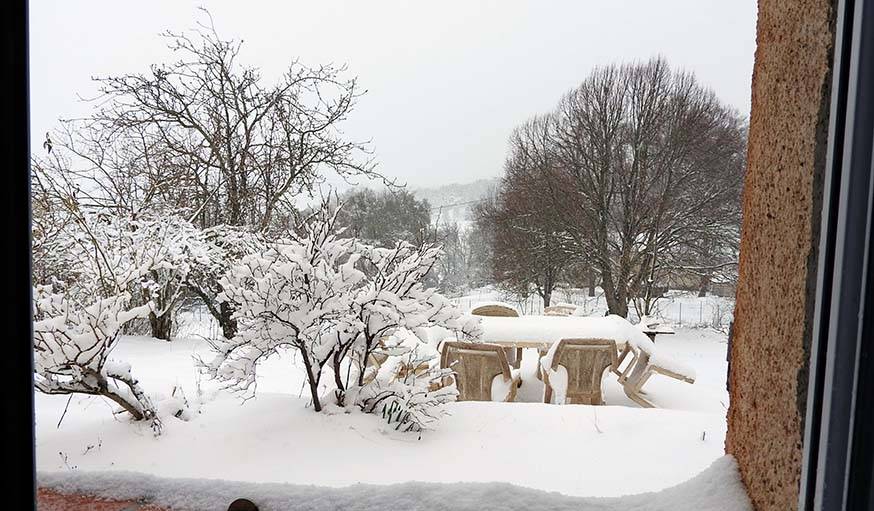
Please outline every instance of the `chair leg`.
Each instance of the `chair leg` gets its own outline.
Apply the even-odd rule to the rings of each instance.
[[[503,350],[505,354],[507,360],[510,366],[515,366],[515,362],[516,362],[514,358],[515,351],[513,348],[509,347],[504,347]]]
[[[626,381],[623,385],[623,390],[630,399],[644,408],[656,408],[655,404],[644,398],[641,394],[641,387],[648,377],[648,374],[644,374],[641,378],[637,379],[634,384],[630,384]]]
[[[521,380],[517,381],[512,379],[510,387],[510,390],[506,399],[505,398],[505,402],[515,402],[516,397],[517,393],[517,389],[521,386]]]
[[[544,403],[549,404],[552,402],[552,394],[553,392],[551,387],[548,381],[544,380],[545,385],[544,390]]]
[[[630,350],[629,346],[626,344],[623,350],[619,356],[615,367],[611,368],[611,371],[620,377],[625,373],[621,371],[620,372],[619,368],[629,354]]]
[[[538,356],[537,369],[535,373],[536,378],[541,381],[545,381],[542,375],[542,371],[541,360],[546,355],[546,351],[542,349],[538,349]]]
[[[636,392],[630,391],[626,389],[626,395],[633,401],[638,404],[642,407],[647,408],[655,408],[654,404],[646,399]]]
[[[621,384],[625,384],[634,368],[636,362],[636,358],[632,352],[631,355],[631,359],[628,364],[624,370],[620,372],[616,372],[618,379]],[[620,366],[622,361],[627,354],[623,354],[623,356],[620,360]]]

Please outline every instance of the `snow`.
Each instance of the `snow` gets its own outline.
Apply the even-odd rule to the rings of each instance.
[[[512,381],[506,379],[506,377],[502,374],[498,374],[492,380],[490,393],[492,401],[500,402],[505,401],[511,389]]]
[[[564,404],[566,401],[568,382],[568,376],[567,369],[563,366],[559,365],[554,369],[546,369],[549,381],[554,393],[552,399],[552,403],[560,404]]]
[[[641,317],[636,325],[642,330],[651,332],[671,334],[676,333],[673,329],[665,325],[663,320],[656,317],[648,316]]]
[[[614,339],[620,347],[629,342],[648,352],[652,349],[652,343],[644,333],[622,317],[613,315],[604,317],[548,316],[500,317],[480,317],[483,333],[481,340],[485,342],[516,341],[529,341],[553,343],[563,338],[579,338],[584,337]]]
[[[333,489],[302,485],[234,482],[203,479],[161,478],[146,474],[127,472],[60,472],[39,474],[40,485],[63,492],[95,494],[105,498],[136,499],[147,494],[149,502],[182,511],[203,511],[225,509],[229,502],[243,496],[255,502],[262,511],[295,510],[319,511],[328,510],[361,511],[378,509],[484,511],[527,511],[532,509],[614,511],[751,511],[752,507],[745,492],[733,458],[726,456],[714,461],[711,465],[688,481],[656,493],[647,493],[616,498],[580,498],[521,487],[505,483],[473,483],[467,482],[448,484],[413,482],[389,485],[369,485],[359,484]]]
[[[67,397],[37,394],[37,461],[40,472],[64,472],[70,477],[104,471],[136,471],[160,477],[234,480],[253,483],[288,483],[340,487],[358,484],[392,484],[410,481],[488,483],[497,481],[572,496],[611,497],[664,489],[692,478],[724,454],[725,416],[729,398],[725,388],[725,335],[711,330],[678,329],[677,334],[658,340],[658,348],[675,360],[698,368],[699,376],[694,386],[668,378],[652,378],[646,385],[647,396],[660,408],[643,410],[628,399],[612,375],[605,375],[604,407],[543,405],[543,384],[535,378],[537,351],[525,350],[521,370],[523,382],[515,403],[450,403],[438,429],[419,435],[394,433],[378,417],[360,413],[318,414],[306,407],[303,370],[293,364],[295,352],[281,352],[265,361],[259,373],[257,395],[246,402],[211,389],[206,382],[198,382],[191,355],[208,353],[208,344],[182,329],[190,337],[168,342],[142,337],[121,337],[112,357],[132,363],[143,386],[164,396],[155,396],[159,407],[171,406],[173,389],[181,388],[197,412],[187,422],[167,417],[161,438],[153,438],[146,425],[132,424],[110,413],[110,403],[100,398],[75,396],[59,428]]]
[[[506,400],[511,390],[511,386],[516,379],[516,378],[520,376],[520,369],[511,369],[511,379],[507,380],[503,374],[496,375],[492,380],[490,393],[492,401],[501,402]]]
[[[652,363],[688,377],[695,378],[696,374],[694,367],[676,360],[655,345],[642,331],[639,327],[616,315],[602,317],[525,316],[519,318],[483,317],[480,324],[483,330],[482,341],[487,342],[516,341],[528,341],[541,342],[551,345],[548,351],[541,361],[543,368],[550,368],[560,339],[569,338],[599,338],[615,340],[620,350],[627,343],[648,354]]]

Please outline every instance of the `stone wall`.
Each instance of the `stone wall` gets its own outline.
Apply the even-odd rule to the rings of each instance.
[[[757,42],[753,80],[747,173],[744,188],[742,237],[730,374],[731,404],[728,414],[727,452],[737,458],[743,480],[758,511],[784,511],[797,509],[804,413],[807,385],[807,368],[821,203],[822,176],[825,160],[834,29],[832,0],[759,0]]]

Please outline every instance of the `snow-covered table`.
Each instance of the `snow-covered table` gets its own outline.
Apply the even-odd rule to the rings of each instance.
[[[497,344],[516,349],[516,362],[521,361],[521,349],[532,348],[545,352],[557,341],[567,338],[601,338],[614,340],[620,349],[630,342],[637,346],[645,345],[651,342],[642,330],[633,325],[620,316],[611,315],[603,317],[549,316],[496,317],[486,316],[480,317],[483,334],[480,340],[487,343]]]
[[[661,323],[661,321],[655,318],[644,316],[638,325],[654,344],[658,334],[669,335],[675,334],[675,331],[671,328]]]

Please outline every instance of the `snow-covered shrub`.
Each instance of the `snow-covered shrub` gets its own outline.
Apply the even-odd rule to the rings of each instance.
[[[199,361],[203,372],[248,397],[254,394],[258,364],[284,346],[297,350],[305,370],[314,408],[320,412],[324,398],[319,391],[324,367],[330,367],[334,377],[334,403],[344,406],[358,406],[367,411],[384,414],[401,430],[427,429],[440,414],[439,405],[455,398],[455,388],[442,388],[444,374],[436,360],[436,346],[430,344],[425,330],[436,326],[454,333],[456,338],[476,338],[481,334],[477,320],[464,317],[459,309],[433,289],[425,288],[422,282],[441,253],[439,247],[426,244],[418,247],[402,242],[391,248],[376,248],[340,234],[335,226],[338,211],[324,207],[307,221],[294,237],[270,243],[265,251],[243,257],[219,281],[223,291],[219,298],[232,304],[238,329],[234,337],[212,341],[217,355],[211,362]],[[389,339],[398,331],[413,332],[401,344]],[[375,357],[383,364],[373,364]]]
[[[185,288],[184,284],[194,260],[203,259],[206,252],[207,244],[200,232],[188,221],[176,216],[148,217],[86,212],[71,204],[71,219],[60,232],[54,234],[48,245],[35,252],[35,257],[51,257],[37,263],[44,268],[43,275],[65,283],[66,293],[81,301],[92,300],[96,297],[109,297],[121,292],[129,292],[134,304],[154,303],[148,318],[141,318],[124,326],[128,331],[141,322],[143,333],[169,340],[175,311]],[[49,281],[39,281],[35,284],[45,284]]]
[[[151,304],[129,308],[130,294],[125,292],[105,298],[99,298],[87,305],[72,300],[50,286],[36,286],[34,290],[34,382],[37,389],[47,394],[86,394],[107,397],[120,406],[136,420],[148,420],[156,436],[161,430],[161,422],[151,401],[132,374],[130,364],[108,358],[117,341],[120,327],[132,319],[149,315]]]
[[[405,242],[400,242],[393,248],[381,248],[357,244],[366,278],[355,291],[353,312],[361,326],[354,343],[350,345],[353,362],[358,372],[357,386],[363,385],[368,361],[382,339],[399,329],[404,328],[418,335],[422,342],[427,342],[426,329],[437,327],[453,332],[459,338],[477,338],[481,333],[478,320],[470,317],[464,318],[461,310],[434,289],[424,287],[423,281],[442,254],[438,246],[426,243],[417,247]]]
[[[358,382],[352,386],[345,382],[355,396],[355,402],[366,412],[378,413],[397,428],[407,431],[419,431],[432,428],[443,413],[441,405],[455,400],[457,393],[454,385],[443,387],[443,381],[450,371],[439,367],[439,354],[427,335],[428,329],[443,329],[462,339],[476,338],[481,335],[478,319],[463,316],[462,311],[434,289],[425,287],[423,282],[441,255],[440,247],[429,244],[416,246],[400,241],[394,248],[378,248],[361,245],[363,267],[367,278],[356,291],[354,310],[362,327],[351,345],[349,364],[358,369]],[[342,398],[343,382],[337,382],[338,394]],[[375,359],[385,361],[375,366],[369,362]],[[341,365],[335,360],[335,374]]]
[[[235,309],[233,316],[239,327],[233,339],[214,341],[214,349],[219,353],[212,362],[199,364],[207,374],[227,384],[230,389],[249,394],[254,393],[255,375],[258,363],[284,346],[298,350],[305,368],[315,410],[321,411],[321,404],[318,389],[323,367],[332,357],[337,345],[347,336],[346,331],[359,327],[350,316],[354,288],[365,276],[356,266],[355,240],[339,238],[334,231],[335,215],[324,209],[303,227],[303,234],[272,243],[266,251],[245,257],[230,269],[220,281],[223,291],[219,299],[229,301]]]
[[[52,249],[65,264],[58,266],[65,273],[52,276],[52,284],[36,283],[34,294],[34,325],[35,383],[38,390],[48,394],[70,394],[77,393],[108,397],[136,420],[149,420],[156,434],[160,432],[161,423],[151,399],[132,375],[130,365],[124,361],[108,359],[123,328],[133,321],[158,319],[171,314],[181,291],[180,287],[191,258],[197,256],[197,232],[184,220],[175,218],[135,219],[122,215],[85,213],[71,204],[71,221],[52,239]]]
[[[364,412],[378,414],[397,430],[418,432],[433,428],[445,412],[442,405],[455,400],[458,394],[450,369],[439,367],[439,354],[435,347],[421,341],[406,330],[398,330],[375,351],[387,355],[385,362],[379,365],[373,378],[355,392],[356,401]]]

